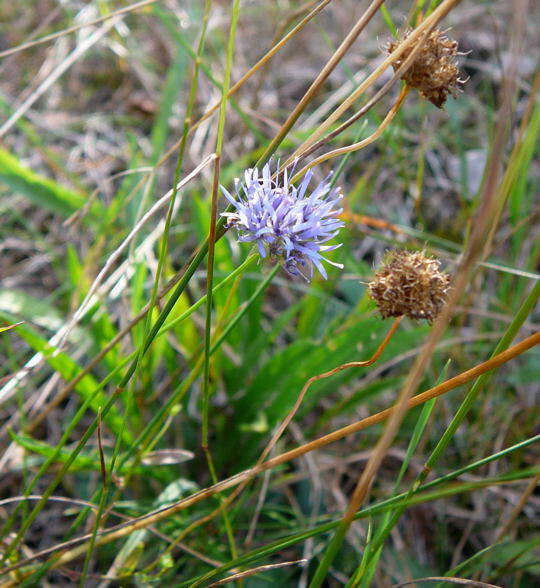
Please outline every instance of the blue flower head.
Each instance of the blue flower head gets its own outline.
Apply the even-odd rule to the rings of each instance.
[[[235,182],[236,197],[232,196],[222,185],[221,188],[226,198],[237,211],[221,213],[227,218],[228,226],[235,227],[238,232],[238,240],[242,242],[256,242],[262,259],[268,256],[281,260],[287,272],[295,276],[300,275],[309,281],[313,275],[313,265],[317,268],[323,277],[328,278],[321,261],[323,260],[339,268],[344,268],[342,264],[335,263],[323,257],[321,253],[338,248],[342,244],[332,245],[325,244],[338,234],[339,230],[345,224],[337,218],[342,209],[336,207],[342,197],[339,187],[332,189],[328,177],[320,183],[308,194],[308,187],[313,175],[311,169],[306,173],[298,188],[290,182],[286,170],[280,174],[279,163],[272,179],[271,166],[268,162],[264,167],[260,176],[257,168],[245,170],[243,183],[237,178]]]

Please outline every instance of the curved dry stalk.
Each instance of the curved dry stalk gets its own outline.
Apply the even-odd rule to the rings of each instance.
[[[299,160],[307,157],[322,146],[330,141],[340,134],[347,128],[356,122],[361,118],[378,102],[390,91],[396,81],[400,79],[410,67],[423,47],[423,43],[430,33],[432,29],[428,29],[419,39],[416,45],[397,70],[395,70],[392,76],[375,94],[370,100],[353,115],[334,130],[314,144],[300,155]]]
[[[145,528],[199,502],[235,486],[263,472],[288,462],[314,450],[319,449],[350,435],[385,421],[393,414],[397,405],[393,406],[277,456],[266,461],[257,468],[251,468],[219,482],[179,501],[122,524],[117,525],[99,533],[96,545],[107,544],[140,529]],[[518,343],[488,360],[436,386],[409,399],[407,403],[407,411],[448,392],[477,378],[483,374],[497,368],[534,347],[540,343],[540,332],[536,332]],[[61,550],[70,549],[52,564],[52,568],[63,565],[85,553],[87,547],[85,542],[92,536],[88,534],[60,544],[37,553],[32,556],[13,565],[0,570],[0,576],[25,566],[38,559]]]
[[[388,93],[396,81],[400,79],[409,68],[422,48],[423,43],[430,33],[432,28],[426,30],[422,36],[418,40],[417,44],[388,81],[380,88],[370,100],[353,115],[334,130],[297,156],[299,160],[303,159],[311,154],[325,144],[329,142],[365,115],[378,102]]]
[[[387,346],[398,327],[403,317],[399,317],[394,320],[392,325],[385,337],[371,358],[363,361],[357,361],[345,363],[324,373],[309,378],[300,393],[293,407],[263,451],[255,467],[257,467],[264,461],[294,417],[311,385],[315,382],[329,377],[346,369],[358,367],[367,367],[373,364],[380,356]]]
[[[274,152],[310,102],[339,62],[371,20],[385,0],[373,0],[317,76],[296,106],[287,118],[276,135],[266,149],[259,161],[267,160]],[[296,158],[292,155],[284,165],[284,167],[290,164]]]
[[[301,157],[314,143],[318,141],[332,124],[337,121],[342,114],[351,107],[366,90],[381,76],[383,72],[411,46],[417,42],[423,34],[432,30],[448,13],[453,8],[462,0],[444,0],[424,21],[413,30],[407,38],[402,41],[399,45],[351,94],[317,129],[310,137],[303,142],[287,160],[283,166],[288,166],[296,159]]]
[[[426,391],[414,396],[408,401],[407,410],[411,409],[448,392],[475,379],[485,373],[493,370],[540,343],[540,332],[537,332],[501,353],[490,359]],[[311,451],[325,446],[356,432],[363,430],[384,421],[391,416],[397,405],[396,405],[344,427],[292,450],[270,459],[261,466],[263,471],[277,466],[297,458]]]
[[[288,414],[282,422],[262,452],[256,463],[252,469],[255,470],[260,467],[266,458],[272,450],[294,417],[300,406],[308,390],[314,382],[327,378],[346,369],[357,367],[366,367],[374,364],[387,346],[398,327],[402,317],[398,317],[394,321],[386,336],[370,359],[362,361],[348,362],[322,374],[316,375],[309,378],[301,390],[294,405]],[[208,522],[226,508],[240,495],[252,479],[251,477],[244,480],[218,507],[208,514],[198,519],[189,525],[175,540],[179,542],[185,539],[187,535],[200,526]],[[167,553],[175,547],[174,542],[167,547]],[[164,554],[160,554],[160,559],[163,555]]]
[[[316,158],[294,175],[291,181],[293,183],[303,176],[309,169],[318,165],[323,162],[333,158],[360,150],[377,140],[392,121],[410,90],[411,87],[404,85],[395,103],[389,111],[384,119],[375,132],[368,137],[356,143],[339,148],[324,154]]]

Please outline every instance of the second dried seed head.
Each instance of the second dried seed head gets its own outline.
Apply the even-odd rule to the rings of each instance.
[[[445,304],[450,285],[450,276],[439,271],[440,264],[438,260],[426,256],[423,252],[390,251],[381,269],[376,273],[373,281],[368,284],[369,294],[375,301],[382,318],[395,317],[405,315],[414,319],[425,319],[432,322]]]
[[[459,77],[460,73],[457,66],[458,42],[447,37],[444,31],[437,29],[431,32],[423,42],[411,65],[401,77],[411,87],[417,89],[422,96],[441,109],[450,93],[455,98],[460,87],[465,81]],[[397,40],[389,42],[385,49],[390,55],[412,32],[408,30],[401,34]],[[413,43],[403,54],[392,63],[395,72],[399,68],[415,48]]]

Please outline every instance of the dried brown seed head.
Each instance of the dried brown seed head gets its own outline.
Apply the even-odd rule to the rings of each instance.
[[[459,90],[459,86],[466,81],[459,78],[459,70],[457,66],[458,45],[457,41],[448,38],[442,30],[438,29],[431,32],[416,55],[412,64],[401,77],[410,87],[417,89],[422,96],[441,109],[450,93],[455,98]],[[412,31],[408,30],[400,34],[398,39],[389,43],[385,49],[389,54],[395,50],[399,44],[407,38]],[[415,48],[414,43],[397,59],[392,64],[394,71],[398,69]]]
[[[370,296],[374,299],[382,318],[395,317],[405,315],[414,319],[425,319],[432,322],[445,304],[450,282],[450,276],[439,271],[440,262],[435,259],[425,256],[423,252],[391,251],[388,255],[382,268],[375,274],[375,278],[368,286]]]

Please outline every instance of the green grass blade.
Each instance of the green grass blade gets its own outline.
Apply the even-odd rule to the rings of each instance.
[[[69,216],[83,207],[86,203],[86,197],[80,193],[68,189],[47,178],[39,175],[21,164],[17,158],[4,149],[0,148],[0,181],[16,193],[21,194],[37,205],[49,211],[65,216]],[[94,201],[90,208],[90,214],[95,217],[99,214],[101,207],[99,201]]]

